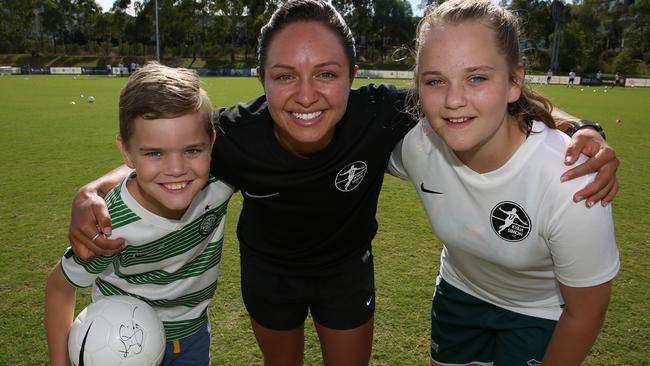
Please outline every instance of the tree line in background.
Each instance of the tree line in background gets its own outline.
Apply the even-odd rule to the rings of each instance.
[[[646,74],[650,59],[650,0],[579,0],[568,3],[537,0],[502,0],[522,19],[524,56],[528,67],[542,71],[551,68],[558,72],[594,73],[598,70],[627,74]],[[0,53],[7,54],[27,53],[33,55],[94,55],[106,57],[152,59],[155,55],[155,0],[116,0],[105,13],[94,0],[0,0]],[[158,0],[160,52],[162,59],[176,57],[205,60],[211,66],[252,67],[256,65],[257,34],[281,1],[245,0]],[[413,62],[410,51],[419,18],[414,16],[410,3],[405,0],[331,0],[335,7],[341,11],[356,36],[359,63],[368,67],[383,65],[396,69],[409,69]],[[434,5],[443,1],[422,0],[419,6]],[[134,14],[128,11],[129,7],[134,8]],[[553,49],[558,51],[555,59]]]

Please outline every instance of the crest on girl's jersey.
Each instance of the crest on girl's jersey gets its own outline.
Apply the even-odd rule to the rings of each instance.
[[[353,190],[360,185],[365,176],[367,172],[367,164],[362,161],[357,161],[347,165],[338,172],[335,178],[335,185],[337,189],[343,192],[349,192]]]
[[[523,208],[515,202],[507,201],[503,201],[496,205],[492,210],[490,215],[491,225],[495,233],[504,240],[512,242],[521,241],[527,237],[531,230],[531,222],[530,218]]]

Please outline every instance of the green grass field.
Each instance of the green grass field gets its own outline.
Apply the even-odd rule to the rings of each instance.
[[[4,177],[0,194],[0,337],[2,341],[0,365],[47,365],[47,349],[43,321],[44,287],[46,276],[67,246],[67,231],[71,199],[78,187],[121,163],[114,141],[117,130],[117,103],[119,91],[127,79],[80,76],[33,76],[26,80],[23,76],[2,76],[0,80],[0,144]],[[535,86],[567,112],[601,122],[622,163],[618,173],[621,189],[614,205],[617,240],[621,252],[622,268],[615,282],[608,318],[586,365],[650,365],[650,207],[647,190],[650,179],[650,89],[606,89],[556,86]],[[411,184],[387,176],[379,207],[380,230],[374,243],[377,289],[377,307],[372,365],[426,365],[428,360],[430,305],[441,245],[431,234],[421,206]],[[219,288],[210,308],[213,334],[212,352],[214,365],[260,365],[261,360],[239,292],[239,256],[235,230],[242,199],[236,194],[230,206]],[[259,82],[252,78],[204,78],[205,86],[215,104],[225,106],[254,97],[262,92]],[[322,365],[317,339],[312,326],[308,323],[305,365]],[[89,290],[79,291],[77,312],[89,302]],[[85,101],[89,94],[97,99],[93,105]],[[358,80],[357,86],[379,80]]]

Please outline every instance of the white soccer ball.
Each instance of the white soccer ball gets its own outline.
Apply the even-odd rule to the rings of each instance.
[[[128,296],[110,296],[92,303],[81,312],[74,321],[68,340],[68,348],[70,359],[73,365],[98,366],[148,366],[159,365],[163,359],[166,345],[164,328],[154,309],[144,302],[136,298]]]
[[[88,102],[90,103],[94,103],[95,101],[95,100],[94,96],[89,96],[88,98]]]

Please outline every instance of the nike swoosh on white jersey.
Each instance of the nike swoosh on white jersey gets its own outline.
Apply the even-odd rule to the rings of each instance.
[[[425,188],[424,183],[422,182],[420,187],[422,191],[427,193],[434,194],[444,194],[441,192],[432,190]]]
[[[141,258],[149,255],[155,252],[161,248],[156,248],[156,249],[141,253],[136,252],[136,253],[133,254],[134,259],[135,258]]]
[[[246,195],[252,198],[267,198],[272,197],[280,194],[278,193],[280,192],[272,193],[273,194],[260,195],[252,194],[246,191],[244,191],[245,195]]]

